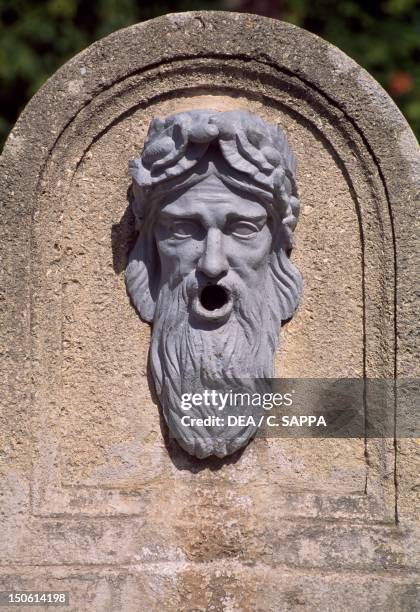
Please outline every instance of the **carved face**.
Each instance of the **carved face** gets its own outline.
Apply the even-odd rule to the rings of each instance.
[[[212,175],[180,194],[169,198],[160,210],[154,232],[161,264],[161,283],[173,288],[187,275],[193,274],[194,281],[188,285],[188,297],[189,311],[197,326],[207,327],[221,325],[229,319],[235,302],[241,296],[235,295],[235,289],[238,285],[237,276],[241,279],[245,288],[254,296],[260,292],[265,282],[267,265],[272,243],[272,237],[268,222],[266,209],[256,199],[229,188],[216,175]]]
[[[260,380],[272,377],[274,356],[281,321],[290,318],[296,309],[301,291],[301,277],[288,258],[299,208],[294,175],[295,167],[293,155],[281,130],[248,113],[240,111],[220,112],[201,110],[183,113],[152,122],[141,157],[131,162],[134,196],[133,208],[139,224],[139,234],[126,271],[127,288],[141,318],[153,324],[150,352],[150,365],[156,391],[170,432],[187,452],[200,458],[212,455],[223,457],[244,446],[256,433],[256,427],[249,425],[228,426],[221,424],[182,426],[182,396],[206,390],[229,391],[233,381],[245,381],[247,392],[260,390]],[[217,405],[202,404],[190,407],[191,420],[220,416]]]

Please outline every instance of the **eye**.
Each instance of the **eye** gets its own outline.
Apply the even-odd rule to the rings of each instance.
[[[179,238],[186,238],[191,237],[197,234],[199,230],[198,224],[191,220],[179,220],[181,221],[176,221],[171,224],[171,230],[174,237]]]
[[[230,233],[236,237],[243,238],[247,239],[253,237],[256,233],[260,231],[260,228],[256,225],[250,222],[246,221],[234,221],[229,227]]]

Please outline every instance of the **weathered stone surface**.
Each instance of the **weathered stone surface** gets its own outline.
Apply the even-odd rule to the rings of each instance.
[[[80,53],[53,76],[27,106],[8,140],[1,160],[2,224],[1,336],[2,366],[1,456],[2,589],[69,589],[72,610],[308,610],[415,610],[418,543],[418,441],[410,440],[315,440],[260,439],[228,460],[189,458],[167,435],[146,379],[150,328],[140,322],[125,293],[124,271],[134,236],[134,220],[129,210],[127,163],[139,153],[151,118],[194,108],[246,110],[282,126],[296,156],[302,211],[292,258],[304,277],[305,291],[299,313],[282,331],[282,347],[275,361],[279,375],[325,377],[418,376],[417,319],[415,293],[417,238],[415,199],[418,188],[418,153],[415,139],[395,105],[369,75],[337,49],[309,33],[284,23],[249,15],[201,12],[170,15],[117,32]]]

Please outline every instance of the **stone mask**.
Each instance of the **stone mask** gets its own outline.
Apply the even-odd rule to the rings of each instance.
[[[219,112],[204,110],[195,110],[152,121],[141,156],[130,163],[134,197],[133,207],[139,233],[126,270],[127,288],[140,317],[153,325],[150,353],[150,366],[157,394],[170,431],[185,450],[200,458],[212,455],[223,457],[243,447],[256,434],[256,427],[249,425],[231,427],[210,425],[182,426],[181,398],[186,394],[204,389],[230,389],[234,381],[247,381],[248,387],[258,388],[257,381],[272,377],[274,354],[282,321],[290,319],[297,308],[302,288],[301,276],[289,258],[299,207],[296,187],[294,156],[282,131],[276,126],[265,123],[261,118],[244,111]],[[201,405],[192,407],[191,417],[203,418],[220,413],[217,406]]]

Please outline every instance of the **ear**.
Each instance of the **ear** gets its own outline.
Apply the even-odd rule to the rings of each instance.
[[[272,281],[272,294],[269,301],[273,316],[279,322],[287,320],[291,318],[297,309],[303,289],[303,282],[300,273],[282,248],[277,252],[273,252],[271,257],[270,270]]]
[[[129,256],[129,261],[126,269],[125,276],[127,290],[136,309],[142,320],[150,323],[153,321],[160,277],[160,268],[157,250],[153,235],[147,235],[140,230],[136,243]]]

